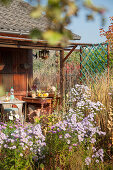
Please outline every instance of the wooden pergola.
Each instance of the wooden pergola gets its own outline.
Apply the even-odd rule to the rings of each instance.
[[[64,65],[65,61],[66,61],[73,51],[75,51],[77,46],[81,44],[75,43],[67,43],[69,44],[65,47],[60,46],[62,45],[50,46],[47,42],[47,41],[40,40],[36,40],[38,41],[34,43],[28,36],[22,35],[18,35],[18,36],[14,34],[8,34],[0,33],[0,47],[16,48],[21,49],[26,49],[30,50],[37,49],[41,50],[44,49],[49,50],[60,51],[60,90],[61,102],[62,104],[64,93]],[[64,53],[65,51],[67,52],[68,50],[68,53],[65,57]]]

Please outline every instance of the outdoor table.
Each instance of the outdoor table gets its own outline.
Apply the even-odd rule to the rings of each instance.
[[[23,124],[23,122],[24,120],[23,120],[22,107],[23,107],[23,105],[25,103],[25,101],[16,100],[14,99],[13,101],[4,101],[4,100],[0,100],[0,105],[3,106],[3,108],[6,108],[5,106],[7,106],[7,105],[16,105],[18,109],[18,112],[20,117],[20,121],[21,121],[21,123]],[[3,117],[3,110],[1,114],[2,114]],[[7,108],[7,109],[9,109]]]
[[[45,97],[47,98],[42,97],[38,97],[34,98],[30,97],[23,97],[22,99],[27,103],[25,104],[30,103],[31,104],[32,103],[37,104],[41,104],[41,110],[42,112],[45,104],[49,104],[49,114],[51,114],[51,108],[52,102],[52,98]],[[26,114],[25,115],[25,121],[26,119]],[[26,111],[24,112],[26,113]]]

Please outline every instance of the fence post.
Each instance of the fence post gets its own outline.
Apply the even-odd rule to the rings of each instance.
[[[107,80],[108,86],[109,88],[109,60],[110,48],[110,44],[108,42],[107,47],[107,75],[108,73],[107,77],[108,75]]]
[[[61,106],[63,106],[63,102],[64,92],[64,60],[63,62],[64,58],[64,50],[60,50],[60,88],[61,102]]]
[[[80,45],[80,84],[82,84],[82,47]]]
[[[68,64],[67,66],[67,60],[66,62],[65,66],[66,64],[65,77],[65,97],[67,101],[67,95],[66,97],[68,90],[68,79],[67,68]]]

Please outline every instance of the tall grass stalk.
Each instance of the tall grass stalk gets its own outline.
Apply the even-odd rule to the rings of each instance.
[[[111,74],[109,80],[109,84],[108,81],[107,75],[104,74],[104,76],[100,76],[100,79],[94,83],[91,83],[87,84],[91,90],[91,100],[96,102],[99,101],[105,106],[105,111],[100,111],[98,115],[97,113],[97,119],[96,117],[98,125],[100,126],[102,130],[106,132],[107,135],[106,135],[105,139],[102,140],[106,141],[104,145],[107,145],[104,147],[107,147],[108,145],[108,149],[109,151],[109,144],[112,143],[113,143],[113,133],[112,135],[113,127],[112,125],[113,121],[113,116],[112,118],[113,114],[113,79],[112,75],[113,71],[111,71]]]

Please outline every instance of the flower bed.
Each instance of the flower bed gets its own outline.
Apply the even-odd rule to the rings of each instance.
[[[0,122],[0,134],[1,132],[0,141],[0,167],[3,169],[21,169],[28,168],[35,169],[33,168],[44,169],[78,169],[76,170],[83,169],[104,169],[104,149],[102,148],[102,144],[106,135],[106,133],[101,130],[96,121],[96,115],[100,113],[100,111],[105,112],[104,106],[99,102],[92,102],[90,99],[90,92],[87,86],[80,85],[76,85],[71,91],[71,99],[69,96],[69,102],[71,102],[72,106],[63,116],[59,118],[57,114],[53,113],[51,116],[44,118],[40,118],[39,124],[30,124],[22,126],[19,121],[11,122],[5,124]]]
[[[0,123],[0,134],[1,132],[0,139],[0,165],[1,169],[16,169],[29,168],[33,167],[33,157],[38,155],[42,157],[41,153],[42,149],[46,144],[45,143],[45,138],[42,133],[41,128],[41,127],[39,124],[35,125],[31,125],[31,124],[27,127],[23,126],[17,121],[18,122],[4,124],[6,123]]]

